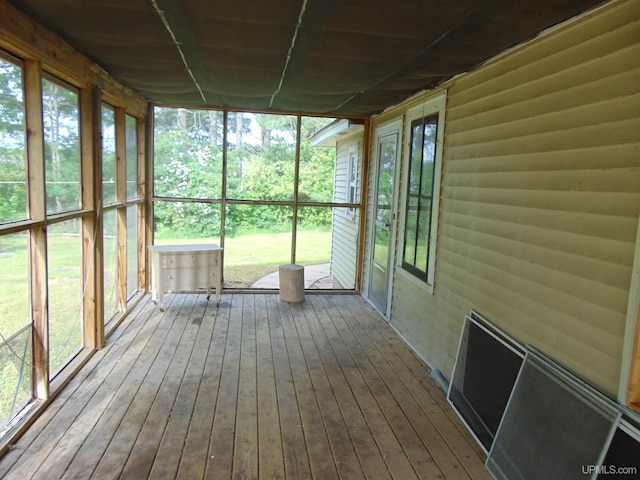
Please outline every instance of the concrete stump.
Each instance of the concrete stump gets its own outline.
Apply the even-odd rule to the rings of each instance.
[[[279,266],[279,290],[280,300],[289,303],[299,303],[305,301],[304,272],[304,266],[295,264],[288,264]]]

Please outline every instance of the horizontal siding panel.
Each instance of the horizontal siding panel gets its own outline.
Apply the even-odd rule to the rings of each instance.
[[[356,255],[358,232],[358,228],[357,224],[344,216],[340,210],[340,213],[335,213],[333,218],[331,262],[332,275],[346,288],[354,288],[356,265]]]
[[[450,227],[458,227],[473,232],[483,233],[505,238],[524,239],[530,244],[549,249],[554,249],[563,254],[572,254],[591,258],[616,265],[628,266],[628,258],[634,254],[634,245],[632,239],[609,239],[580,234],[565,232],[560,235],[551,235],[548,228],[521,224],[516,227],[511,223],[500,220],[490,219],[462,214],[455,214],[447,213],[447,221],[443,225],[443,229]]]
[[[598,170],[604,168],[603,159],[606,159],[606,168],[638,168],[638,152],[640,152],[640,141],[633,143],[621,144],[587,148],[565,149],[561,151],[544,152],[530,151],[500,156],[487,156],[481,159],[473,158],[447,159],[444,165],[445,172],[444,181],[448,181],[449,174],[457,173],[478,173],[489,174],[493,172],[517,172],[551,170]]]
[[[485,274],[484,281],[489,280],[495,283],[508,285],[512,291],[566,314],[575,314],[584,319],[588,319],[595,325],[605,330],[610,327],[610,318],[618,316],[624,319],[628,292],[628,284],[619,286],[607,285],[598,275],[598,262],[590,262],[585,258],[578,258],[580,272],[571,271],[576,267],[560,255],[504,239],[475,235],[470,238],[473,243],[448,238],[440,254],[452,253],[472,259]],[[554,264],[553,260],[559,260],[560,264]]]
[[[638,40],[631,42],[626,38],[620,38],[625,45],[619,48],[615,45],[607,47],[608,51],[599,56],[591,57],[585,62],[577,63],[569,50],[557,52],[550,57],[534,59],[522,69],[514,71],[507,69],[497,81],[501,85],[497,90],[494,85],[485,85],[490,90],[482,91],[479,86],[471,91],[459,92],[455,88],[448,105],[451,109],[450,119],[454,121],[485,112],[533,100],[548,95],[575,89],[579,92],[585,85],[608,81],[607,77],[613,77],[638,68]],[[521,82],[511,77],[517,74],[523,77]],[[460,102],[459,94],[467,98],[467,102]],[[551,59],[555,61],[549,66],[545,66]],[[615,82],[615,78],[610,79]]]
[[[539,39],[536,43],[509,54],[498,61],[493,62],[467,76],[460,77],[455,84],[455,90],[447,101],[453,115],[457,106],[495,95],[499,92],[506,92],[515,85],[523,85],[536,78],[552,76],[578,65],[595,61],[640,42],[640,7],[636,1],[632,0],[565,30]]]
[[[478,295],[482,295],[509,306],[514,309],[508,317],[497,317],[489,313],[488,317],[493,320],[520,342],[526,343],[532,338],[540,339],[548,335],[549,347],[556,348],[554,336],[561,335],[578,339],[588,345],[599,348],[603,358],[619,358],[621,347],[618,337],[624,326],[624,317],[617,316],[609,317],[609,324],[604,328],[596,324],[593,316],[582,317],[569,309],[559,310],[548,304],[532,297],[526,290],[522,289],[517,277],[512,274],[503,274],[498,268],[489,268],[479,260],[471,260],[467,257],[447,250],[443,255],[442,261],[449,263],[446,277],[454,277],[457,269],[459,282],[463,280],[470,290],[472,300]],[[580,302],[569,301],[569,303],[579,308]],[[564,354],[568,359],[573,356],[572,351]],[[547,328],[552,330],[546,333]],[[531,286],[537,289],[536,285]]]
[[[539,278],[545,284],[557,284],[557,288],[579,296],[585,296],[584,291],[591,289],[614,289],[604,294],[589,294],[586,298],[598,298],[604,305],[619,311],[626,311],[626,298],[631,270],[628,265],[614,263],[609,259],[595,258],[578,253],[568,252],[531,243],[528,238],[519,235],[515,238],[501,236],[491,233],[476,232],[448,224],[443,228],[444,240],[457,246],[456,251],[463,252],[462,245],[467,245],[470,253],[478,253],[472,248],[478,248],[509,256],[518,271],[525,271],[534,278]],[[559,279],[544,277],[558,272]],[[496,261],[504,262],[504,258],[496,258]]]
[[[577,330],[561,331],[567,316],[550,311],[522,296],[516,297],[501,285],[483,281],[481,277],[476,281],[481,284],[481,288],[470,287],[469,283],[473,277],[467,268],[468,264],[465,258],[460,258],[461,266],[450,264],[446,267],[447,274],[438,279],[439,284],[437,288],[451,292],[463,293],[448,301],[457,302],[466,313],[471,307],[488,316],[499,327],[524,344],[529,344],[539,349],[565,367],[607,392],[616,392],[619,379],[621,349],[618,340],[609,334],[603,338],[598,330],[585,331],[583,323],[579,322]],[[441,362],[446,366],[445,371],[450,372],[454,356]],[[606,349],[607,344],[614,346]],[[453,261],[447,257],[447,262]]]
[[[407,275],[397,271],[394,277],[394,285],[392,302],[391,323],[420,355],[432,366],[440,370],[448,376],[452,368],[457,346],[457,341],[465,314],[456,307],[461,303],[443,303],[408,279]]]
[[[464,183],[464,179],[454,178],[447,176],[448,186],[442,191],[442,198],[446,200],[491,204],[503,204],[520,207],[555,210],[560,209],[569,212],[578,212],[594,214],[613,215],[634,217],[638,209],[637,205],[640,200],[640,195],[639,191],[621,192],[609,191],[597,192],[586,190],[555,190],[533,189],[526,186],[519,188],[508,186],[501,188],[488,188]]]
[[[552,169],[543,171],[533,170],[527,171],[524,165],[522,171],[493,172],[489,175],[476,173],[459,173],[446,175],[443,185],[444,189],[459,187],[473,187],[479,189],[520,189],[525,190],[520,195],[526,195],[529,190],[547,191],[551,196],[557,192],[592,192],[596,194],[611,192],[618,194],[637,194],[627,198],[631,201],[640,199],[640,181],[640,166],[621,168],[609,168],[603,164],[599,169],[566,170]],[[588,203],[597,203],[597,197]],[[615,214],[612,208],[611,213]]]
[[[631,144],[638,145],[638,135],[640,123],[638,118],[604,124],[600,124],[569,130],[531,134],[525,137],[509,138],[499,141],[483,143],[454,148],[448,148],[445,144],[445,161],[449,160],[490,157],[505,155],[516,155],[530,151],[543,152],[551,152],[561,150],[572,150],[594,148],[615,144]]]
[[[624,217],[608,215],[593,215],[589,214],[563,211],[559,208],[556,212],[544,209],[524,208],[508,205],[490,205],[473,202],[463,202],[448,200],[446,207],[446,211],[441,222],[445,225],[448,221],[446,213],[449,212],[476,218],[482,221],[492,221],[502,222],[514,229],[518,229],[525,226],[542,228],[550,232],[550,235],[571,234],[584,236],[583,240],[589,237],[601,238],[614,241],[619,240],[631,242],[635,240],[637,221],[637,217]]]
[[[453,123],[448,123],[452,128],[447,131],[447,138],[446,149],[471,144],[492,142],[498,140],[511,139],[529,136],[532,132],[536,134],[578,129],[595,125],[596,126],[624,120],[633,120],[637,121],[640,117],[640,68],[634,74],[627,85],[634,85],[625,88],[627,95],[621,97],[619,92],[609,91],[610,97],[595,103],[593,97],[589,95],[590,89],[585,92],[585,97],[575,101],[579,105],[559,111],[562,102],[554,97],[540,109],[521,107],[519,115],[505,109],[495,112],[493,118],[479,120],[474,128],[457,126]],[[453,127],[459,129],[460,133],[452,133]],[[542,104],[541,100],[535,100],[536,105]],[[640,47],[637,54],[640,56]]]
[[[508,101],[503,92],[495,95],[496,103],[489,98],[484,97],[470,104],[466,104],[454,110],[455,114],[448,115],[447,136],[502,122],[507,118],[516,120],[520,118],[534,116],[572,108],[589,103],[595,103],[638,93],[640,88],[640,45],[617,53],[614,57],[599,60],[596,65],[589,65],[573,69],[569,78],[560,76],[552,81],[545,76],[522,86],[513,87],[509,91]],[[619,62],[618,56],[624,56],[625,64]],[[569,90],[573,90],[574,94],[567,94]],[[606,76],[601,75],[606,71]]]

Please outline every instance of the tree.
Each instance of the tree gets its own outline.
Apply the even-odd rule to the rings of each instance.
[[[65,210],[78,209],[80,202],[80,156],[79,133],[79,100],[78,93],[47,79],[43,79],[43,114],[45,137],[45,171],[47,186],[47,212],[59,212]]]
[[[21,67],[0,58],[0,222],[15,221],[26,217],[26,167],[22,80],[22,72]]]
[[[233,205],[226,210],[225,229],[229,232],[245,229],[267,228],[272,229],[291,228],[291,207],[271,204],[269,202],[292,201],[294,196],[296,141],[298,133],[298,117],[291,115],[261,114],[229,112],[227,116],[227,166],[226,189],[227,199],[254,200],[261,204]],[[155,115],[154,194],[160,197],[220,199],[222,195],[222,150],[221,133],[223,125],[221,113],[203,110],[168,109],[158,108]],[[300,199],[318,202],[332,202],[333,196],[335,151],[311,146],[310,137],[333,119],[303,117],[301,129],[299,181]],[[156,221],[161,227],[189,234],[204,234],[220,228],[198,219],[219,217],[214,205],[209,203],[207,212],[202,211],[204,204],[177,202],[173,203],[156,203]],[[331,225],[331,208],[305,209],[305,221],[310,226]]]

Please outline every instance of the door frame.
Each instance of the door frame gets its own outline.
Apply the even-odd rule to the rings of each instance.
[[[369,218],[370,226],[368,233],[369,249],[367,256],[368,267],[367,282],[367,302],[387,320],[390,318],[393,288],[393,281],[396,262],[396,240],[399,217],[399,195],[400,163],[402,158],[404,117],[400,116],[376,126],[371,144],[372,155],[369,157],[373,159],[371,171],[371,206]],[[395,133],[397,134],[397,145],[393,176],[392,213],[389,235],[389,254],[387,274],[388,278],[387,289],[386,311],[382,311],[370,300],[370,284],[373,272],[376,219],[377,197],[378,193],[379,159],[378,143],[380,138]]]

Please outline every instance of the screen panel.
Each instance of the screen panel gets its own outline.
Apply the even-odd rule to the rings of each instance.
[[[601,465],[597,467],[598,474],[597,478],[617,478],[636,479],[640,478],[640,430],[625,420],[621,420],[617,428]]]
[[[448,401],[470,430],[482,447],[488,452],[492,443],[524,357],[524,348],[504,334],[475,312],[471,312],[465,319],[459,343],[455,366],[448,393]]]
[[[596,471],[585,473],[585,468],[599,465],[603,448],[609,441],[620,416],[616,408],[582,383],[539,355],[528,352],[509,401],[486,463],[488,469],[496,479],[558,479],[562,480],[594,478]]]

